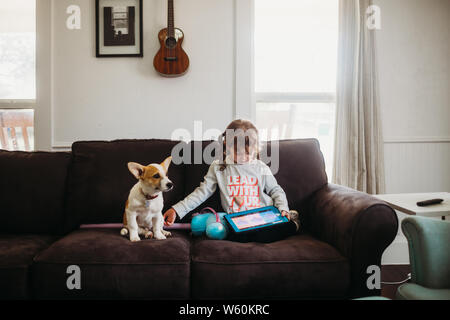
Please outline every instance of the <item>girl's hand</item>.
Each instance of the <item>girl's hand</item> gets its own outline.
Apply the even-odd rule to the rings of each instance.
[[[290,216],[289,212],[285,211],[282,211],[281,214],[283,217],[287,217],[288,219],[289,220],[290,220]]]
[[[164,216],[164,225],[166,226],[170,226],[174,224],[176,217],[176,212],[172,207],[165,212],[163,218]]]

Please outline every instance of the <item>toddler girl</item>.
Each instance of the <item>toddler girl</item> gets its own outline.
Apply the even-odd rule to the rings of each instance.
[[[297,211],[289,211],[285,192],[278,184],[269,167],[259,159],[259,140],[257,128],[249,121],[243,120],[235,120],[229,124],[226,131],[222,135],[224,150],[222,160],[216,160],[211,164],[203,182],[189,195],[164,213],[165,226],[173,225],[177,214],[181,218],[205,201],[219,188],[222,207],[228,213],[244,211],[267,206],[276,206],[283,216],[287,217],[290,221],[279,225],[275,228],[261,229],[238,239],[230,235],[229,239],[244,242],[272,242],[294,234],[298,231],[300,226]]]

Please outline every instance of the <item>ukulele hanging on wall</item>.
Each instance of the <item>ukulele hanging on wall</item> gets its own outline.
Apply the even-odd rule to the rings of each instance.
[[[184,34],[182,30],[174,27],[174,9],[173,0],[168,0],[168,26],[159,32],[158,37],[161,47],[154,59],[154,67],[159,74],[169,77],[174,77],[183,75],[187,70],[189,66],[189,58],[181,46],[184,38]]]

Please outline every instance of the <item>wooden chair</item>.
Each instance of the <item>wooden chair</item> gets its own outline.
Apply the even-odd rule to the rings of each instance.
[[[23,143],[25,147],[25,151],[31,151],[32,147],[30,144],[30,139],[28,133],[27,128],[33,127],[33,113],[27,110],[13,111],[8,110],[0,112],[0,148],[13,151],[19,150],[18,138],[16,130],[17,128],[21,128]],[[9,130],[10,134],[7,134]]]

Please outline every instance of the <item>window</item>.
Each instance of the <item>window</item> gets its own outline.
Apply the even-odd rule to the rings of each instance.
[[[256,122],[261,131],[262,139],[317,138],[320,142],[326,165],[327,174],[331,177],[334,144],[335,102],[338,30],[338,0],[255,0],[255,78]]]
[[[11,150],[33,150],[34,146],[33,119],[34,114],[33,110],[36,96],[36,76],[35,72],[36,58],[36,35],[35,0],[0,1],[0,148]]]

